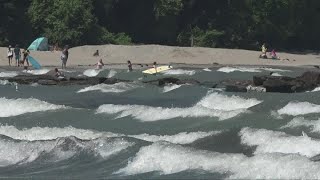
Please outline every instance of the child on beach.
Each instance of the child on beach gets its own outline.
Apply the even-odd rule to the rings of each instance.
[[[21,52],[19,47],[18,44],[17,44],[14,49],[15,61],[16,59],[15,64],[16,62],[16,66],[20,66],[20,62]]]
[[[102,60],[101,58],[96,64],[93,65],[96,65],[96,69],[103,69],[101,68],[105,65],[104,64]]]
[[[9,66],[11,66],[13,55],[13,50],[11,49],[11,45],[9,45],[7,53],[8,60]]]

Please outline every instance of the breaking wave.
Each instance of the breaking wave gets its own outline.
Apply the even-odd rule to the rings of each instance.
[[[136,88],[137,86],[132,84],[121,82],[120,83],[112,84],[99,84],[87,87],[82,89],[77,92],[80,93],[91,91],[100,91],[106,93],[119,93],[123,92]]]
[[[233,154],[205,151],[162,142],[158,142],[146,147],[142,147],[135,157],[129,161],[127,166],[115,172],[115,174],[130,175],[152,172],[160,172],[160,174],[172,174],[187,171],[199,171],[199,173],[203,173],[203,171],[215,173],[219,173],[230,179],[297,179],[301,178],[306,179],[312,178],[310,179],[320,178],[320,163],[310,161],[308,158],[290,153],[289,155],[276,153],[268,154],[259,154],[252,157],[248,157],[242,154]]]
[[[173,69],[169,70],[160,72],[166,75],[187,75],[191,76],[195,74],[197,72],[194,70],[190,70],[177,69]]]
[[[206,96],[195,105],[191,107],[185,108],[171,108],[155,107],[140,105],[118,105],[108,104],[102,105],[98,108],[96,112],[98,113],[115,114],[119,114],[117,118],[123,118],[121,117],[131,116],[142,121],[154,121],[171,119],[181,117],[183,118],[188,117],[217,117],[221,120],[229,119],[247,111],[247,109],[258,104],[262,102],[256,99],[246,99],[236,96],[230,96],[223,95],[216,93],[211,93]]]
[[[32,98],[26,99],[12,99],[0,98],[0,109],[1,109],[0,113],[0,117],[7,117],[21,115],[21,114],[35,112],[42,111],[55,110],[68,108],[66,106],[62,105],[58,105],[47,103],[47,102]]]
[[[163,93],[169,92],[179,88],[183,85],[171,84],[169,85],[167,85],[163,87]]]
[[[305,156],[309,158],[314,156],[320,154],[320,141],[311,138],[307,136],[290,136],[283,132],[278,132],[269,130],[261,129],[243,128],[239,134],[241,137],[241,143],[250,146],[256,146],[255,152],[253,153],[257,154],[272,153],[276,153],[297,154]]]
[[[93,69],[88,69],[83,72],[83,73],[85,76],[92,77],[96,76],[103,70]]]
[[[287,105],[277,111],[278,114],[281,115],[289,115],[293,116],[309,114],[314,113],[320,113],[320,105],[313,104],[308,102],[289,102]]]

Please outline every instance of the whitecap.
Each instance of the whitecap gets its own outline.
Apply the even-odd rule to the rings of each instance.
[[[26,99],[12,99],[0,98],[0,109],[1,109],[0,113],[0,117],[8,117],[20,115],[26,113],[36,112],[41,111],[55,110],[59,109],[63,109],[67,108],[66,106],[62,105],[58,105],[47,103],[47,102],[32,98]]]
[[[121,93],[126,91],[131,90],[137,87],[136,85],[122,82],[118,83],[112,84],[99,84],[87,87],[80,90],[77,92],[80,93],[92,91],[100,91],[106,93]]]
[[[103,70],[97,69],[88,69],[83,72],[83,73],[85,76],[92,77],[96,76]]]
[[[213,71],[208,68],[204,68],[206,69],[203,69],[203,71],[209,72]]]
[[[289,115],[293,116],[302,115],[313,113],[320,113],[320,105],[313,104],[308,102],[289,102],[287,105],[277,111],[278,114],[281,115]]]
[[[254,154],[275,153],[297,154],[305,156],[310,158],[316,155],[320,154],[320,141],[310,138],[307,136],[290,136],[283,132],[278,132],[269,130],[261,129],[243,128],[239,134],[241,138],[241,143],[250,146],[256,147],[254,153]]]
[[[118,72],[114,70],[110,70],[107,77],[108,78],[114,77],[117,73]]]
[[[0,80],[0,85],[11,85],[13,83],[11,83],[7,80]]]
[[[37,70],[24,70],[23,72],[35,75],[42,75],[47,73],[51,70],[49,69],[41,69]]]
[[[155,107],[140,105],[118,105],[108,104],[102,105],[97,109],[96,113],[119,114],[117,118],[123,118],[121,117],[131,116],[142,121],[154,121],[171,119],[181,117],[183,118],[188,117],[217,117],[221,120],[229,119],[247,111],[247,109],[258,104],[262,102],[256,99],[244,99],[235,95],[230,97],[216,93],[212,93],[207,95],[195,105],[191,107],[183,108],[171,108]]]
[[[10,72],[0,72],[0,77],[14,77],[18,75],[18,73],[14,71]]]
[[[274,76],[278,77],[283,76],[279,73],[272,73],[271,77],[272,76]]]
[[[256,68],[240,67],[222,67],[220,68],[216,71],[222,72],[229,73],[237,71],[242,72],[260,72],[262,71],[258,69],[260,68]]]
[[[312,89],[312,92],[316,92],[320,91],[320,87],[316,87],[313,91]]]
[[[196,72],[195,70],[191,70],[175,69],[171,69],[169,70],[160,72],[166,75],[187,75],[191,76],[195,74]]]
[[[309,127],[311,130],[311,132],[320,133],[320,119],[316,120],[307,120],[303,117],[297,117],[293,119],[284,126],[280,127],[283,129],[283,128],[287,128],[304,127]]]
[[[183,85],[171,84],[169,85],[167,85],[163,87],[163,93],[169,92],[179,88]]]
[[[160,174],[173,174],[186,171],[191,171],[203,173],[203,171],[217,173],[224,175],[229,179],[316,179],[320,178],[320,163],[311,161],[307,158],[302,156],[291,154],[287,155],[278,153],[266,154],[259,154],[252,157],[248,157],[242,154],[212,152],[203,150],[198,150],[191,148],[162,142],[158,142],[146,147],[142,147],[133,159],[130,159],[127,166],[115,172],[115,174],[130,175],[141,174],[151,172],[160,172]]]
[[[178,134],[172,135],[151,135],[147,134],[133,135],[129,135],[129,137],[133,137],[139,139],[140,139],[151,142],[164,141],[165,141],[177,144],[189,144],[199,139],[201,139],[210,136],[219,134],[222,131],[217,131],[203,132],[197,131],[199,132],[182,132]]]

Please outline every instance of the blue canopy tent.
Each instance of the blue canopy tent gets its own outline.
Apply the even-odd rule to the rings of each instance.
[[[48,39],[44,37],[39,37],[41,38],[38,38],[32,42],[32,43],[28,48],[28,50],[43,51],[48,51],[49,49],[48,43]]]

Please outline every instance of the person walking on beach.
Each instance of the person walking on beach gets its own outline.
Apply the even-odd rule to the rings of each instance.
[[[130,60],[127,61],[128,66],[128,70],[130,73],[133,69],[132,68],[132,64]]]
[[[65,47],[62,52],[61,57],[62,65],[62,69],[66,68],[66,64],[68,59],[69,54],[68,49],[69,49],[68,45],[66,46]]]
[[[9,45],[7,53],[8,60],[9,66],[11,66],[13,55],[13,51],[11,47],[11,45]]]
[[[20,66],[20,62],[21,52],[19,47],[17,43],[14,49],[15,61],[15,65],[19,67]]]
[[[27,62],[27,66],[29,66],[28,55],[29,57],[30,51],[29,50],[25,48],[22,53],[23,55],[22,67],[23,65],[24,67],[25,61]]]

